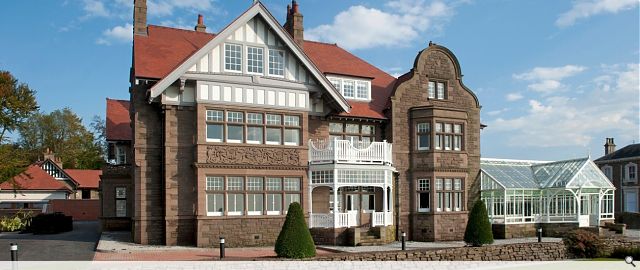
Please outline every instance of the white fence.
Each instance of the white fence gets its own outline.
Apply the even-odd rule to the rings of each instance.
[[[361,142],[353,143],[348,140],[338,140],[328,141],[320,140],[316,141],[310,140],[309,162],[313,164],[330,163],[334,162],[339,163],[364,164],[392,164],[392,144],[385,142]]]

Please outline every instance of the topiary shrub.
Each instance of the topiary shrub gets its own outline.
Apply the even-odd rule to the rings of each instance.
[[[592,232],[583,229],[579,229],[569,233],[563,240],[568,252],[578,258],[594,258],[599,257],[604,254],[602,254],[603,244],[598,235]]]
[[[316,253],[315,245],[305,220],[301,205],[296,202],[294,202],[289,205],[287,216],[276,242],[275,247],[275,251],[278,257],[291,258],[303,258],[314,257]]]
[[[482,200],[478,200],[474,205],[470,213],[469,212],[468,220],[464,236],[464,240],[467,244],[475,247],[479,247],[485,244],[489,244],[493,243],[494,239],[493,240],[492,226],[489,221],[487,212],[485,204]]]

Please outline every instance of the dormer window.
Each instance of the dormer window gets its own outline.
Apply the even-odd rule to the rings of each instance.
[[[360,79],[350,78],[332,77],[328,77],[329,80],[334,86],[346,99],[350,99],[368,101],[371,99],[371,86],[370,81]]]

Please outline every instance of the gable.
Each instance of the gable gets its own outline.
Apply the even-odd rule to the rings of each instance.
[[[264,82],[273,83],[273,88],[286,87],[293,82],[302,90],[309,92],[317,84],[317,89],[326,93],[340,111],[349,111],[349,104],[336,90],[331,84],[264,7],[260,2],[256,2],[253,6],[229,25],[203,47],[198,50],[170,73],[151,88],[150,95],[150,101],[167,92],[168,101],[175,102],[192,102],[198,98],[202,98],[204,93],[208,99],[210,94],[216,96],[210,86],[189,85],[186,79],[194,79],[193,75],[208,75],[210,79],[215,80],[237,78],[237,75],[249,75],[243,71],[239,73],[228,70],[224,67],[225,43],[239,44],[243,49],[250,44],[257,45],[262,45],[265,50],[279,47],[286,50],[285,64],[287,68],[282,80],[265,78]],[[282,97],[283,101],[277,100],[276,104],[296,104],[298,108],[301,104],[298,93],[277,93],[278,98]],[[244,89],[240,91],[244,94],[240,99],[236,96],[237,89],[229,89],[229,97],[227,101],[245,100],[250,94]],[[250,83],[256,83],[256,77],[261,81],[266,76],[243,76],[251,79]],[[184,93],[188,91],[194,91],[189,98],[180,97],[180,93]],[[215,76],[217,75],[224,75],[223,79]],[[221,93],[222,97],[224,100],[225,93]],[[295,98],[295,101],[290,101],[291,97]],[[305,103],[310,103],[306,97]]]

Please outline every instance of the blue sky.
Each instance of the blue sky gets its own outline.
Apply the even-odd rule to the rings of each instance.
[[[476,92],[482,105],[482,122],[489,126],[481,132],[483,157],[552,160],[585,156],[590,152],[593,158],[602,156],[604,137],[614,137],[619,148],[633,142],[640,142],[640,112],[639,61],[640,53],[639,0],[532,1],[482,0],[396,0],[364,1],[342,0],[299,0],[300,9],[304,16],[306,38],[335,43],[393,75],[401,74],[409,70],[417,53],[432,41],[450,48],[460,60],[465,84]],[[0,11],[0,69],[11,71],[20,81],[28,83],[37,93],[38,101],[44,113],[69,106],[88,123],[93,115],[105,116],[105,97],[127,99],[129,70],[131,63],[131,24],[133,0],[68,0],[64,1],[6,1]],[[192,0],[149,0],[148,23],[193,29],[198,13],[204,14],[207,31],[216,32],[230,22],[250,5],[252,1]],[[279,20],[284,20],[287,0],[262,1]]]

